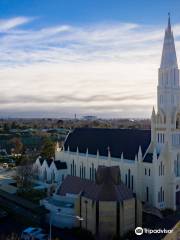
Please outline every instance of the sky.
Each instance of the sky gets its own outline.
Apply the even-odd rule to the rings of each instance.
[[[171,18],[176,45],[177,57],[179,61],[180,54],[180,0],[125,0],[36,0],[0,0],[0,117],[54,117],[58,118],[88,115],[94,115],[105,118],[149,118],[153,107],[156,103],[156,95],[158,71],[162,50],[164,31],[167,25],[168,12],[172,13]]]

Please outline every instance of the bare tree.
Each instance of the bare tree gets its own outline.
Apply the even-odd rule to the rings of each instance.
[[[23,147],[23,146],[22,142],[20,138],[15,137],[11,139],[10,142],[12,145],[13,143],[13,148],[15,149],[13,149],[15,154],[19,154],[22,153]]]
[[[16,173],[15,178],[16,179],[18,188],[24,190],[28,190],[32,188],[33,181],[37,174],[38,170],[31,162],[25,161],[22,165],[17,167],[16,169]]]

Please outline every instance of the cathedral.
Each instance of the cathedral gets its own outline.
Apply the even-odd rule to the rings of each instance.
[[[65,141],[63,149],[61,149],[57,146],[55,153],[55,161],[59,160],[66,163],[67,167],[66,175],[77,176],[83,179],[95,180],[96,173],[98,166],[118,166],[120,169],[121,180],[141,201],[159,209],[164,209],[166,208],[175,210],[180,207],[180,96],[179,71],[177,62],[175,46],[173,34],[169,17],[167,27],[165,31],[164,41],[160,67],[158,71],[157,102],[157,113],[153,107],[151,119],[151,130],[129,129],[112,129],[82,128],[76,129],[69,133]]]

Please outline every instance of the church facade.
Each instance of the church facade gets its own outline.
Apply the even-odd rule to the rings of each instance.
[[[169,208],[175,210],[180,206],[180,96],[179,71],[177,61],[173,34],[169,17],[164,39],[163,49],[160,67],[158,71],[157,104],[157,112],[153,109],[151,119],[151,130],[123,129],[76,129],[67,136],[63,150],[57,146],[55,153],[55,160],[60,160],[67,163],[67,175],[78,176],[85,179],[95,180],[96,173],[98,166],[119,166],[121,173],[121,180],[125,183],[128,188],[132,190],[141,201],[146,202],[155,207],[161,209]]]

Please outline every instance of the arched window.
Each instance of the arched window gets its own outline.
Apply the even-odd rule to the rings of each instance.
[[[72,170],[72,163],[71,166],[71,177],[73,175]]]
[[[180,113],[178,113],[176,117],[176,129],[180,129]]]
[[[45,168],[44,173],[44,180],[46,183],[47,179],[47,170]]]
[[[180,175],[180,153],[179,155],[178,153],[177,158],[174,162],[174,169],[176,177],[179,177]]]
[[[82,163],[81,170],[81,177],[84,178],[84,168]]]
[[[96,169],[96,167],[94,171],[95,175],[95,180],[96,178],[96,171],[97,173]]]
[[[160,104],[163,104],[163,95],[160,95]]]
[[[94,170],[94,164],[92,162],[92,174],[91,172],[92,175],[91,180],[95,180],[95,176],[93,175],[95,175]]]
[[[162,161],[159,166],[159,176],[162,176],[163,174],[163,168]]]
[[[160,191],[160,202],[164,201],[163,200],[163,191],[161,186]]]
[[[75,173],[75,166],[74,161],[73,159],[72,168],[72,174],[74,177]]]
[[[125,183],[127,187],[127,174],[125,174]]]
[[[149,199],[149,189],[150,188],[146,187],[146,200],[148,203]]]
[[[130,169],[128,169],[128,188],[130,188],[130,178],[131,172],[130,174]]]
[[[132,175],[131,178],[131,188],[133,192],[134,186],[134,180]]]
[[[162,200],[164,203],[164,191],[163,189],[162,196]]]
[[[177,175],[177,160],[174,160],[174,171],[176,177]]]
[[[90,166],[90,180],[93,180],[91,179],[92,175],[92,171]]]
[[[51,180],[53,184],[55,181],[55,173],[53,169],[51,176]]]
[[[158,192],[158,202],[160,202],[160,192]]]
[[[84,174],[83,178],[86,178],[86,167],[84,167],[84,172],[83,170]]]
[[[76,175],[76,163],[75,165],[75,169],[74,167],[75,173],[75,177]]]
[[[82,171],[81,170],[81,165],[80,168],[80,179],[81,177],[82,172],[81,174]]]

